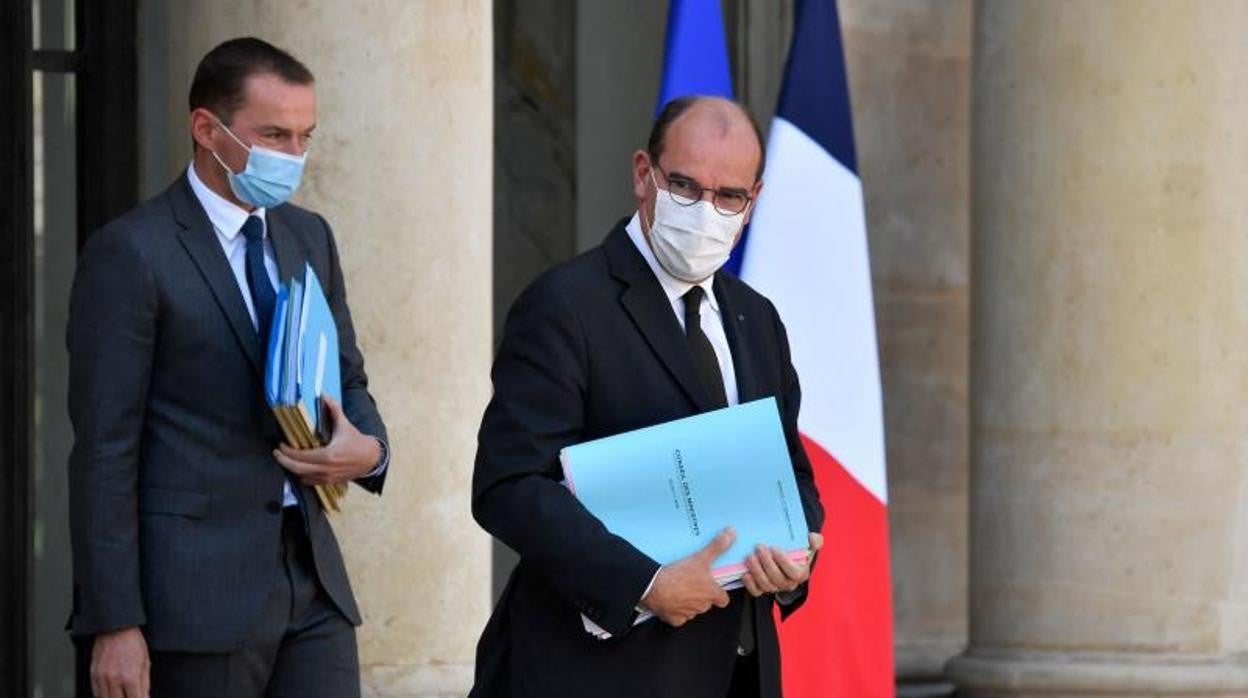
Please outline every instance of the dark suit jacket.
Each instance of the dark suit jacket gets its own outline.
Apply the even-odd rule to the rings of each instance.
[[[281,541],[281,498],[285,474],[270,453],[283,437],[263,397],[264,354],[237,283],[210,222],[184,175],[164,192],[94,233],[82,251],[73,287],[67,337],[70,362],[69,403],[75,438],[69,468],[70,511],[74,569],[73,635],[90,635],[127,626],[142,625],[151,649],[212,652],[235,649],[259,620],[276,573]],[[371,396],[346,301],[344,282],[331,229],[319,215],[289,204],[267,210],[267,225],[282,280],[292,277],[310,263],[323,283],[339,332],[344,411],[361,432],[385,439],[385,428]],[[318,578],[343,614],[355,624],[361,621],[334,533],[311,488],[301,487]],[[380,494],[385,474],[358,483]]]
[[[735,666],[744,591],[733,592],[729,608],[711,610],[678,629],[654,620],[632,628],[635,607],[660,565],[605,529],[562,485],[557,455],[561,447],[698,413],[710,407],[678,322],[657,279],[620,223],[601,246],[547,271],[520,295],[510,312],[493,370],[494,395],[482,419],[473,485],[473,512],[480,524],[522,556],[479,642],[474,696],[666,696],[723,698]],[[807,521],[818,531],[823,517],[810,466],[796,433],[800,391],[783,326],[772,303],[736,278],[721,271],[714,282],[734,363],[741,401],[777,396]],[[755,605],[763,696],[779,694],[779,656],[770,597]],[[615,636],[606,642],[594,639],[582,628],[581,612]],[[781,609],[789,614],[800,600]]]

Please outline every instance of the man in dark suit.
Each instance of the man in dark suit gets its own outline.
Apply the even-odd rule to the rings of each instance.
[[[511,309],[492,375],[495,391],[481,424],[473,487],[473,510],[479,524],[520,553],[520,559],[479,642],[474,696],[779,696],[779,649],[771,609],[778,600],[783,615],[794,612],[805,597],[808,567],[788,560],[779,550],[757,547],[747,560],[746,589],[725,594],[709,573],[711,561],[732,543],[733,531],[723,531],[705,550],[663,567],[605,528],[560,483],[559,450],[566,446],[769,395],[777,398],[807,521],[816,532],[824,516],[797,430],[800,391],[783,326],[772,303],[732,275],[719,271],[738,238],[761,186],[763,143],[749,116],[735,103],[715,98],[684,98],[669,103],[655,122],[647,149],[633,155],[633,183],[639,212],[616,226],[602,245],[546,272],[522,293]],[[643,608],[660,619],[633,625]],[[586,631],[595,625],[612,636],[604,640]],[[810,546],[817,551],[823,540],[814,532]]]
[[[167,190],[91,235],[81,255],[73,289],[67,339],[70,358],[69,402],[75,437],[69,468],[75,594],[70,628],[79,648],[80,693],[114,697],[154,696],[351,696],[360,694],[355,628],[361,621],[337,542],[312,485],[353,481],[379,495],[388,462],[385,427],[367,388],[363,359],[356,342],[334,239],[324,218],[283,201],[297,188],[316,117],[313,75],[294,57],[259,39],[225,41],[201,59],[189,98],[193,163]],[[309,263],[322,282],[339,332],[343,404],[328,404],[334,422],[332,441],[323,449],[300,451],[287,447],[261,388],[277,281],[299,275]]]

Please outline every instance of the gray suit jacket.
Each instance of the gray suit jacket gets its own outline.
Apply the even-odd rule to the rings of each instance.
[[[281,440],[281,430],[263,398],[264,352],[214,230],[184,175],[164,192],[91,235],[81,254],[73,288],[67,338],[70,362],[69,403],[75,438],[69,466],[70,510],[74,571],[72,634],[87,635],[134,625],[142,626],[153,650],[213,652],[235,649],[259,620],[274,580],[281,541],[283,472],[270,453]],[[346,301],[345,288],[332,231],[321,216],[289,204],[267,210],[267,224],[282,279],[288,279],[310,263],[322,281],[339,328],[344,411],[361,432],[385,439],[385,428],[371,396]],[[334,533],[312,490],[303,486],[307,525],[320,582],[343,614],[357,625],[361,621]],[[357,483],[378,494],[382,489],[384,474]]]

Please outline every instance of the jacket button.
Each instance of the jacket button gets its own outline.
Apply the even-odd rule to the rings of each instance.
[[[272,500],[266,504],[266,509],[269,513],[276,514],[281,512],[282,508],[282,503],[277,500]]]

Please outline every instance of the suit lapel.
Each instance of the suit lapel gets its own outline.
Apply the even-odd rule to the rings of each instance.
[[[302,279],[302,272],[305,261],[290,230],[285,224],[279,208],[266,210],[266,218],[267,232],[274,249],[278,270],[278,284],[289,282],[291,278],[298,276]]]
[[[719,304],[724,329],[732,357],[738,392],[738,403],[744,403],[764,396],[757,395],[757,382],[754,369],[755,363],[755,353],[747,338],[746,327],[747,317],[737,309],[734,285],[735,279],[728,278],[725,274],[718,273],[714,286],[715,294]]]
[[[210,221],[195,196],[185,174],[170,188],[169,195],[175,218],[181,228],[179,235],[180,240],[203,276],[230,325],[237,340],[255,370],[263,378],[264,371],[258,337],[237,283]]]
[[[620,222],[603,244],[612,273],[627,285],[619,300],[656,355],[701,412],[711,409],[710,398],[701,384],[679,323],[673,313],[666,294],[625,230],[625,222]]]

